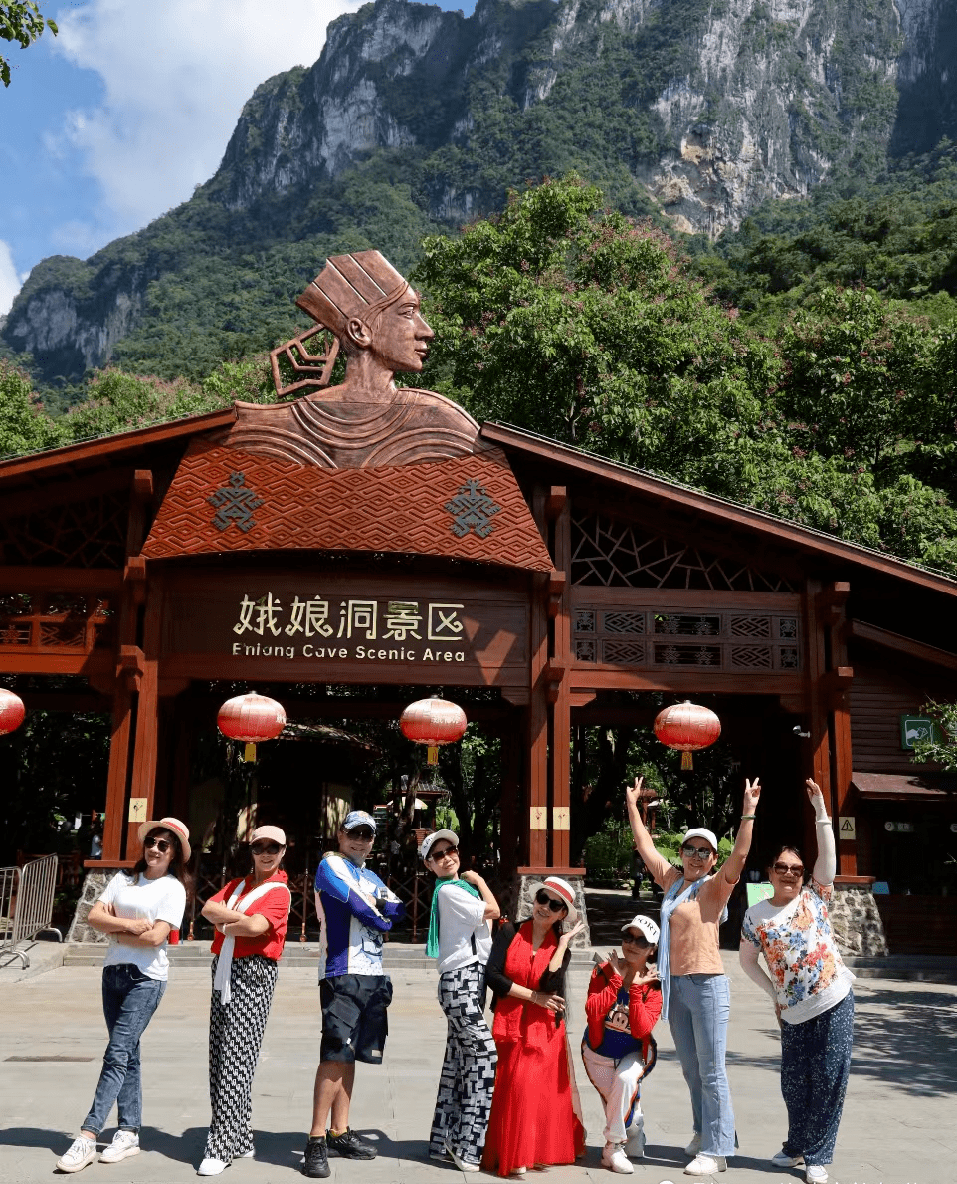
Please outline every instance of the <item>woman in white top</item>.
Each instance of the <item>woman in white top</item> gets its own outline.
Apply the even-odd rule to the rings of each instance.
[[[836,869],[835,837],[820,787],[810,779],[805,786],[817,819],[818,853],[809,885],[804,883],[804,863],[797,847],[780,846],[768,870],[773,896],[750,907],[744,917],[739,959],[745,972],[771,999],[782,1030],[781,1086],[789,1118],[789,1133],[781,1150],[770,1161],[780,1168],[804,1165],[808,1184],[827,1184],[827,1166],[832,1160],[847,1085],[853,1041],[854,999],[852,989],[853,975],[844,964],[833,937],[827,909]],[[757,961],[762,952],[771,974],[765,974]]]
[[[171,931],[180,929],[186,902],[187,864],[190,856],[189,831],[179,820],[169,817],[141,824],[137,835],[143,845],[141,858],[130,872],[118,871],[89,912],[88,924],[109,936],[109,946],[104,962],[102,985],[103,1010],[109,1036],[92,1107],[77,1137],[55,1166],[67,1174],[80,1171],[95,1159],[97,1139],[115,1102],[119,1126],[110,1146],[101,1154],[101,1162],[117,1162],[138,1152],[142,1101],[140,1069],[140,1039],[163,995],[167,984],[167,940]]]
[[[437,878],[431,913],[426,955],[438,958],[440,1003],[448,1021],[447,1044],[430,1139],[430,1157],[441,1160],[451,1159],[461,1171],[478,1171],[489,1118],[497,1059],[494,1041],[484,1017],[485,989],[485,966],[492,946],[488,922],[501,916],[499,906],[482,877],[472,870],[460,874],[459,838],[452,830],[439,830],[425,837],[420,851],[426,866]]]

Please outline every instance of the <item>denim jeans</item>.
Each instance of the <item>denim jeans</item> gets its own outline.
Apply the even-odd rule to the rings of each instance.
[[[117,1106],[118,1127],[138,1133],[141,1122],[142,1097],[140,1067],[140,1039],[167,988],[167,981],[151,979],[130,962],[104,967],[102,981],[103,1012],[110,1038],[105,1053],[92,1107],[81,1128],[98,1135],[105,1126],[114,1102]]]
[[[734,1154],[734,1119],[725,1067],[726,1034],[730,1008],[730,990],[728,979],[722,974],[675,975],[671,978],[669,1015],[670,1027],[676,1050],[691,1097],[694,1131],[701,1134],[701,1152],[713,1156],[730,1156]]]

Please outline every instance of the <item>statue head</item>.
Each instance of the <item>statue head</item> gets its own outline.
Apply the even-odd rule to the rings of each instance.
[[[435,334],[421,316],[419,296],[403,276],[375,249],[329,258],[323,269],[296,301],[297,306],[335,334],[348,359],[363,354],[388,371],[420,371]]]

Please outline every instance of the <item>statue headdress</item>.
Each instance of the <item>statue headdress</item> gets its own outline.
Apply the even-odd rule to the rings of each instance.
[[[398,299],[408,288],[408,281],[375,249],[327,258],[325,267],[296,300],[296,305],[342,340],[350,318],[358,318],[368,323],[380,312]]]

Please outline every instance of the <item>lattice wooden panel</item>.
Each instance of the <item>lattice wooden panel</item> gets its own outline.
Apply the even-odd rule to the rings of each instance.
[[[644,668],[694,667],[741,672],[745,670],[795,672],[801,669],[800,620],[796,615],[772,611],[747,613],[720,608],[715,612],[697,613],[665,610],[650,606],[643,610],[576,608],[572,619],[574,653],[577,662]]]
[[[110,644],[112,638],[113,610],[107,597],[51,592],[36,593],[23,592],[0,594],[0,648],[14,647],[21,650],[89,653],[96,647]]]
[[[123,492],[112,492],[84,500],[65,504],[14,519],[0,520],[0,562],[12,565],[35,566],[65,566],[85,568],[122,568],[124,562],[128,511],[128,495]]]
[[[740,561],[714,555],[693,546],[684,541],[651,534],[630,523],[617,520],[607,514],[588,514],[574,518],[572,524],[572,583],[576,585],[744,591],[796,592],[788,580],[776,574],[763,572]]]

